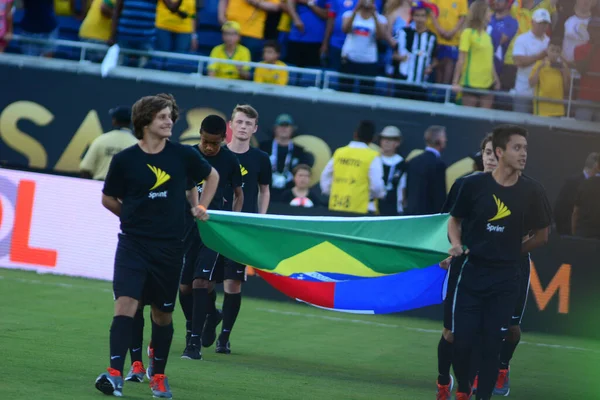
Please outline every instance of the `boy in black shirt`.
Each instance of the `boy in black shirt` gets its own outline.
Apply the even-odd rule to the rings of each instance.
[[[490,174],[478,174],[465,179],[450,214],[448,232],[452,247],[448,252],[454,257],[467,256],[463,262],[454,295],[452,322],[455,351],[453,362],[458,384],[457,400],[467,400],[471,397],[470,362],[472,345],[481,327],[482,343],[482,358],[480,367],[477,399],[490,399],[498,373],[498,358],[503,338],[507,331],[519,292],[520,276],[520,262],[523,254],[546,243],[550,221],[545,209],[545,196],[539,184],[521,175],[527,160],[527,131],[517,126],[506,125],[494,129],[492,142],[495,153],[499,161],[498,167]],[[530,228],[532,232],[529,239],[523,243],[523,233]]]
[[[202,359],[201,352],[201,346],[210,347],[216,338],[216,327],[220,321],[221,315],[214,306],[216,295],[213,282],[237,278],[236,270],[230,265],[224,266],[224,258],[214,251],[203,244],[195,222],[190,218],[188,231],[185,241],[186,256],[180,282],[180,303],[187,321],[186,347],[181,358],[197,360]],[[236,156],[225,146],[221,145],[226,136],[227,127],[224,119],[216,115],[210,115],[202,121],[200,130],[201,142],[192,148],[200,153],[219,174],[220,178],[217,192],[210,205],[209,209],[224,210],[224,190],[229,187],[233,189],[233,211],[240,212],[244,201],[242,186],[242,179],[239,163]],[[204,182],[198,182],[197,187],[198,192],[202,194]],[[210,314],[212,319],[205,329],[206,315]]]
[[[171,398],[172,394],[164,372],[173,334],[172,313],[176,299],[183,256],[182,242],[185,226],[185,213],[189,211],[182,207],[187,194],[193,216],[202,220],[208,220],[206,208],[212,200],[218,184],[218,174],[199,154],[188,147],[169,141],[174,123],[178,117],[178,108],[174,98],[168,94],[143,97],[135,103],[132,110],[132,118],[135,136],[140,139],[139,143],[115,155],[110,166],[103,189],[102,204],[121,219],[121,231],[115,257],[113,287],[115,302],[115,311],[110,333],[110,369],[98,377],[95,384],[97,389],[108,395],[122,396],[124,359],[132,339],[133,319],[140,303],[152,305],[152,342],[154,347],[153,370],[150,385],[154,397]],[[198,198],[193,186],[188,186],[189,178],[198,181],[205,180],[204,191],[197,205]]]
[[[230,123],[230,127],[232,131],[232,138],[227,147],[237,156],[240,166],[244,196],[244,202],[242,212],[266,214],[268,208],[270,197],[269,187],[271,183],[272,172],[269,156],[264,152],[258,149],[250,147],[250,140],[258,128],[258,112],[249,105],[237,105],[233,111]],[[224,289],[225,293],[223,305],[223,317],[222,330],[216,343],[216,352],[223,354],[231,353],[229,338],[232,329],[234,325],[241,306],[241,284],[246,278],[245,270],[246,266],[225,258],[226,268],[230,268],[234,271],[235,276],[226,277],[224,281]],[[232,194],[230,190],[226,198],[231,205]],[[208,320],[213,319],[210,315]]]

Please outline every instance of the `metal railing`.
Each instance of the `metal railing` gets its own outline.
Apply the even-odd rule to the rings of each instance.
[[[253,62],[244,62],[225,59],[216,59],[199,55],[167,52],[154,50],[144,51],[122,48],[119,54],[141,57],[149,57],[153,59],[173,60],[193,62],[196,66],[194,74],[205,77],[205,70],[211,64],[216,63],[255,68],[262,68],[285,71],[297,74],[300,80],[313,84],[315,88],[329,90],[353,91],[355,82],[351,83],[351,90],[345,90],[341,88],[340,79],[350,80],[358,82],[359,92],[366,91],[374,93],[382,89],[381,84],[389,92],[383,96],[393,97],[395,92],[402,88],[415,88],[414,93],[407,93],[408,98],[415,94],[423,94],[423,91],[443,93],[441,102],[445,104],[454,104],[455,94],[452,85],[432,83],[415,83],[380,76],[374,77],[361,75],[345,74],[334,71],[286,66],[282,66]],[[565,115],[569,118],[574,107],[581,106],[600,110],[600,103],[596,103],[574,100],[576,84],[580,78],[579,73],[573,69],[567,98],[562,100],[548,98],[524,96],[509,92],[461,88],[462,93],[481,95],[492,95],[499,99],[511,99],[511,103],[514,98],[535,100],[551,103],[562,103],[566,110]],[[78,49],[79,53],[79,62],[85,63],[90,62],[87,58],[89,52],[106,52],[110,47],[103,44],[57,39],[59,40],[48,40],[19,35],[14,35],[13,40],[19,43],[33,43]],[[361,82],[369,82],[366,84],[361,86]],[[337,85],[333,83],[337,79]],[[404,96],[394,96],[400,98]]]

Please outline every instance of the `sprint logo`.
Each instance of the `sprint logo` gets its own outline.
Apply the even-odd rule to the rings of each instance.
[[[248,173],[247,169],[242,165],[240,163],[240,167],[241,175],[244,176],[248,174]]]
[[[203,180],[197,184],[197,189],[198,193],[202,193],[203,189],[203,186],[205,182],[205,180]]]
[[[170,180],[170,175],[164,171],[156,167],[155,167],[148,164],[147,165],[151,171],[152,171],[156,178],[155,184],[149,189],[151,191],[166,183],[166,182]]]
[[[496,215],[492,218],[487,221],[489,222],[496,221],[507,217],[511,215],[511,212],[505,204],[498,198],[494,195],[493,196],[493,197],[497,207],[497,211]]]

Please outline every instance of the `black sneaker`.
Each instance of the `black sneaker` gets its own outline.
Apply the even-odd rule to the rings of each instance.
[[[215,314],[210,314],[207,319],[204,328],[202,338],[202,347],[208,348],[212,346],[216,340],[217,334],[216,330],[218,326],[221,322],[223,318],[222,312],[217,309]]]
[[[223,344],[220,340],[217,340],[216,343],[216,353],[225,354],[230,354],[231,352],[230,347],[230,343],[228,340],[227,342]]]
[[[202,356],[201,352],[200,347],[192,344],[188,344],[190,345],[187,345],[181,357],[183,359],[198,360],[202,360]]]

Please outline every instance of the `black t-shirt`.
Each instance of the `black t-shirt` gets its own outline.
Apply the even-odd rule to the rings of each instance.
[[[244,203],[242,208],[242,212],[254,213],[258,213],[258,203],[259,185],[271,185],[271,165],[269,157],[266,153],[256,148],[251,147],[246,153],[234,153],[238,160],[242,178],[242,186],[244,194]],[[225,194],[227,211],[232,209],[233,191],[231,187],[228,187]]]
[[[191,147],[207,160],[206,161],[219,173],[219,182],[217,190],[209,206],[209,209],[217,210],[221,210],[225,209],[225,195],[228,188],[237,188],[242,186],[242,178],[239,161],[234,153],[229,150],[226,146],[222,146],[219,152],[214,156],[207,156],[202,153],[197,145]],[[204,181],[195,183],[191,180],[190,187],[196,184],[199,195],[202,192]]]
[[[453,217],[462,218],[462,242],[469,249],[471,257],[483,260],[492,264],[510,264],[515,265],[522,257],[521,251],[523,234],[529,230],[537,230],[550,226],[551,220],[546,208],[547,200],[541,185],[527,177],[520,177],[515,185],[508,187],[501,186],[495,180],[491,173],[473,175],[465,178],[459,191],[457,199],[450,212]]]
[[[189,184],[189,180],[202,181],[211,173],[211,167],[198,152],[194,152],[190,147],[166,140],[165,148],[158,154],[146,154],[137,144],[113,156],[102,191],[105,195],[122,199],[122,208],[120,217],[122,233],[129,235],[157,239],[182,241],[185,229],[185,213],[189,211],[189,207],[184,208],[182,205],[186,199],[186,191],[194,186]]]
[[[578,218],[576,222],[577,236],[591,238],[596,238],[600,239],[600,207],[599,203],[600,195],[600,176],[593,176],[583,182],[580,187],[576,198],[575,205],[578,209]]]
[[[460,189],[465,179],[473,175],[478,174],[483,172],[476,171],[471,174],[456,179],[450,190],[448,194],[445,202],[442,208],[441,213],[449,213],[453,206],[456,202]]]

